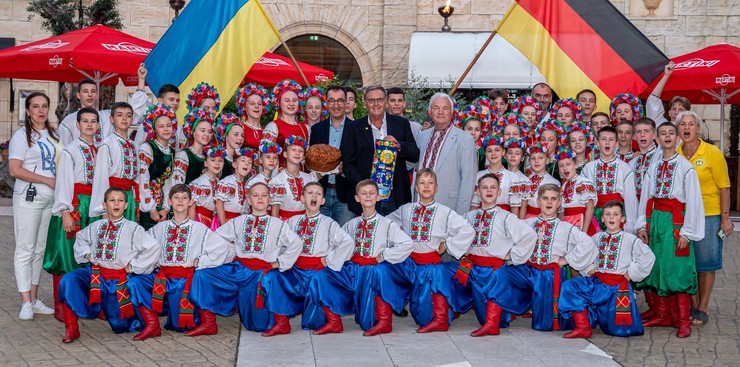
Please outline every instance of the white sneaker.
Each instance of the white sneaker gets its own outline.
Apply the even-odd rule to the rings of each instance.
[[[21,310],[19,316],[20,320],[33,320],[34,313],[33,311],[33,307],[31,302],[26,302],[22,304]]]
[[[32,310],[34,314],[45,314],[47,315],[55,313],[53,309],[46,306],[41,300],[42,299],[36,299],[34,302],[33,300],[31,304],[32,306]]]

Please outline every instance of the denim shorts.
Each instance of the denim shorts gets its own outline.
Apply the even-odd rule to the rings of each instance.
[[[719,214],[715,216],[709,216],[705,217],[705,236],[703,240],[694,243],[694,249],[697,272],[712,272],[722,269],[722,255],[723,241],[718,235],[721,219]]]

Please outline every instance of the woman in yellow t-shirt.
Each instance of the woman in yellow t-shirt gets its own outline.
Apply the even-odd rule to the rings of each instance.
[[[720,230],[728,237],[733,231],[733,226],[729,218],[730,183],[727,164],[722,152],[715,146],[702,141],[699,137],[701,129],[702,120],[694,111],[683,111],[676,117],[680,138],[684,140],[678,149],[680,154],[690,161],[697,172],[700,184],[705,211],[705,238],[694,245],[699,290],[697,295],[692,296],[692,314],[693,324],[699,326],[706,324],[708,320],[707,308],[715,278],[715,272],[722,268],[722,250],[723,240],[719,235]]]

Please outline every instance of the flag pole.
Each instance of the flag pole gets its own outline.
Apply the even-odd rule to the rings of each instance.
[[[495,35],[497,34],[497,30],[494,29],[491,34],[468,66],[450,91],[449,95],[453,95],[457,90],[462,82],[488,46],[492,40]]]
[[[278,34],[280,39],[281,44],[284,46],[290,58],[294,64],[303,80],[306,86],[306,88],[310,87],[310,84],[299,64],[297,60],[295,58],[289,47],[285,41],[283,40],[282,36]]]

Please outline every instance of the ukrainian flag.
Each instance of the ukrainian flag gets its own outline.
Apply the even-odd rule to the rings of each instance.
[[[179,105],[178,116],[183,117],[188,111],[184,100],[189,92],[200,82],[207,82],[217,88],[222,99],[221,109],[235,92],[239,84],[255,62],[267,51],[280,41],[279,33],[266,13],[259,0],[191,0],[146,58],[144,62],[148,70],[147,82],[155,94],[161,86],[168,83],[179,87],[183,101]]]

